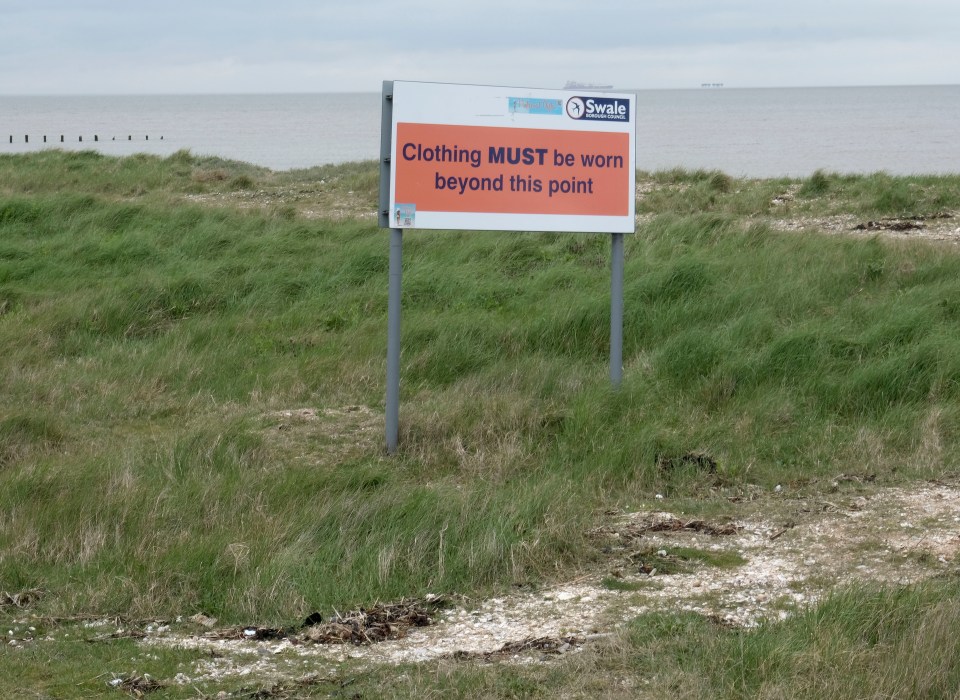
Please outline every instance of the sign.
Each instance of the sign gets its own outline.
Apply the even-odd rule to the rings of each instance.
[[[389,144],[390,176],[386,225],[393,228],[599,232],[626,233],[634,232],[636,95],[621,94],[393,81]]]
[[[611,232],[611,307],[610,376],[613,387],[619,387],[622,376],[624,233],[634,232],[635,190],[635,95],[383,81],[381,125],[380,227],[391,228],[390,239],[385,427],[387,453],[394,454],[398,445],[399,428],[402,241],[404,228]]]

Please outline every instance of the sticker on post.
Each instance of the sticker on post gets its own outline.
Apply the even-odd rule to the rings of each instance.
[[[413,227],[415,224],[416,204],[402,204],[398,203],[395,208],[394,215],[394,224],[396,228],[400,228]]]

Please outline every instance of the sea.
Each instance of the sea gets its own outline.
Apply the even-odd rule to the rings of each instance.
[[[939,174],[960,172],[960,86],[757,88],[714,87],[664,90],[617,90],[637,94],[637,167],[648,172],[674,168],[719,170],[736,177],[805,177],[817,170],[841,173]],[[164,156],[186,148],[190,153],[244,161],[276,170],[302,169],[327,164],[376,159],[380,150],[381,98],[379,93],[312,93],[304,94],[67,96],[0,96],[0,154],[28,152],[46,148],[77,150],[93,149],[111,155],[146,153]]]

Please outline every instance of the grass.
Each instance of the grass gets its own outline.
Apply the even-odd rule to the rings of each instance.
[[[929,217],[957,210],[960,206],[960,175],[934,176],[921,175],[893,177],[882,172],[866,176],[834,173],[819,170],[803,180],[778,179],[754,180],[734,180],[722,172],[672,170],[642,175],[655,186],[638,203],[637,213],[658,215],[670,212],[680,215],[714,213],[745,217],[756,217],[804,214],[822,216],[850,214],[862,217],[866,220],[899,217]]]
[[[815,175],[806,181],[740,181],[718,173],[668,172],[650,176],[661,186],[640,207],[651,216],[627,242],[624,386],[614,393],[607,382],[609,245],[603,236],[418,231],[404,238],[401,453],[384,456],[381,423],[385,358],[387,238],[364,213],[375,201],[376,165],[358,164],[281,174],[182,152],[165,159],[52,152],[0,158],[0,470],[0,590],[43,590],[36,614],[168,617],[204,612],[235,623],[284,624],[310,612],[432,592],[486,593],[566,575],[589,555],[585,533],[599,510],[642,502],[658,493],[692,502],[749,484],[829,484],[834,474],[870,474],[883,483],[955,474],[960,420],[960,255],[941,245],[777,232],[764,223],[772,195],[796,185],[795,209],[824,214],[842,210],[869,216],[930,214],[958,205],[957,178]],[[509,670],[493,679],[476,670],[481,694],[530,695],[527,671]],[[193,195],[244,197],[262,190],[291,198],[252,207],[190,203]],[[709,454],[717,470],[659,469],[658,455]],[[712,687],[743,696],[763,686],[755,670]],[[317,202],[345,203],[350,213],[324,219],[300,216]],[[673,622],[714,645],[719,631],[682,616]],[[282,411],[316,408],[316,418],[292,423]],[[529,672],[547,688],[554,670]]]
[[[634,592],[641,591],[649,586],[649,582],[645,580],[637,581],[628,581],[612,576],[602,578],[601,586],[607,590],[625,592]]]

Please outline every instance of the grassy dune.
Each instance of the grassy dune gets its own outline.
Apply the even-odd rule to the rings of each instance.
[[[601,509],[640,507],[657,493],[705,505],[752,485],[816,490],[838,473],[868,475],[883,484],[954,475],[960,454],[960,256],[953,245],[773,230],[771,198],[793,185],[796,216],[929,216],[960,207],[960,178],[815,175],[804,181],[740,181],[718,173],[657,172],[637,209],[644,219],[626,246],[624,384],[618,393],[608,387],[609,242],[601,235],[412,232],[405,237],[400,453],[386,458],[382,438],[388,238],[368,215],[375,208],[376,167],[369,163],[282,174],[180,152],[167,159],[47,152],[0,160],[0,591],[42,590],[37,614],[165,617],[203,612],[228,621],[283,625],[310,612],[432,592],[482,594],[572,574],[590,554],[584,534]],[[817,635],[863,651],[856,668],[885,663],[872,631],[849,641],[817,611],[783,626],[733,636],[682,616],[637,622],[620,642],[621,656],[584,657],[598,683],[610,669],[640,679],[664,658],[689,696],[753,697],[771,681],[755,664],[782,664],[799,696],[815,697],[808,664],[839,667]],[[491,695],[562,694],[579,671],[479,670],[439,686]],[[951,583],[902,595],[957,617]],[[884,631],[884,655],[907,653],[919,622]],[[658,468],[659,461],[692,453],[710,455],[718,471]],[[720,656],[710,669],[689,660],[688,632]],[[832,602],[838,616],[867,614],[853,595]],[[902,599],[877,595],[883,619],[900,614]],[[957,690],[957,673],[945,669],[939,688]],[[341,213],[307,219],[308,204]],[[660,642],[649,636],[650,624],[668,626]],[[718,670],[736,659],[740,671]]]

